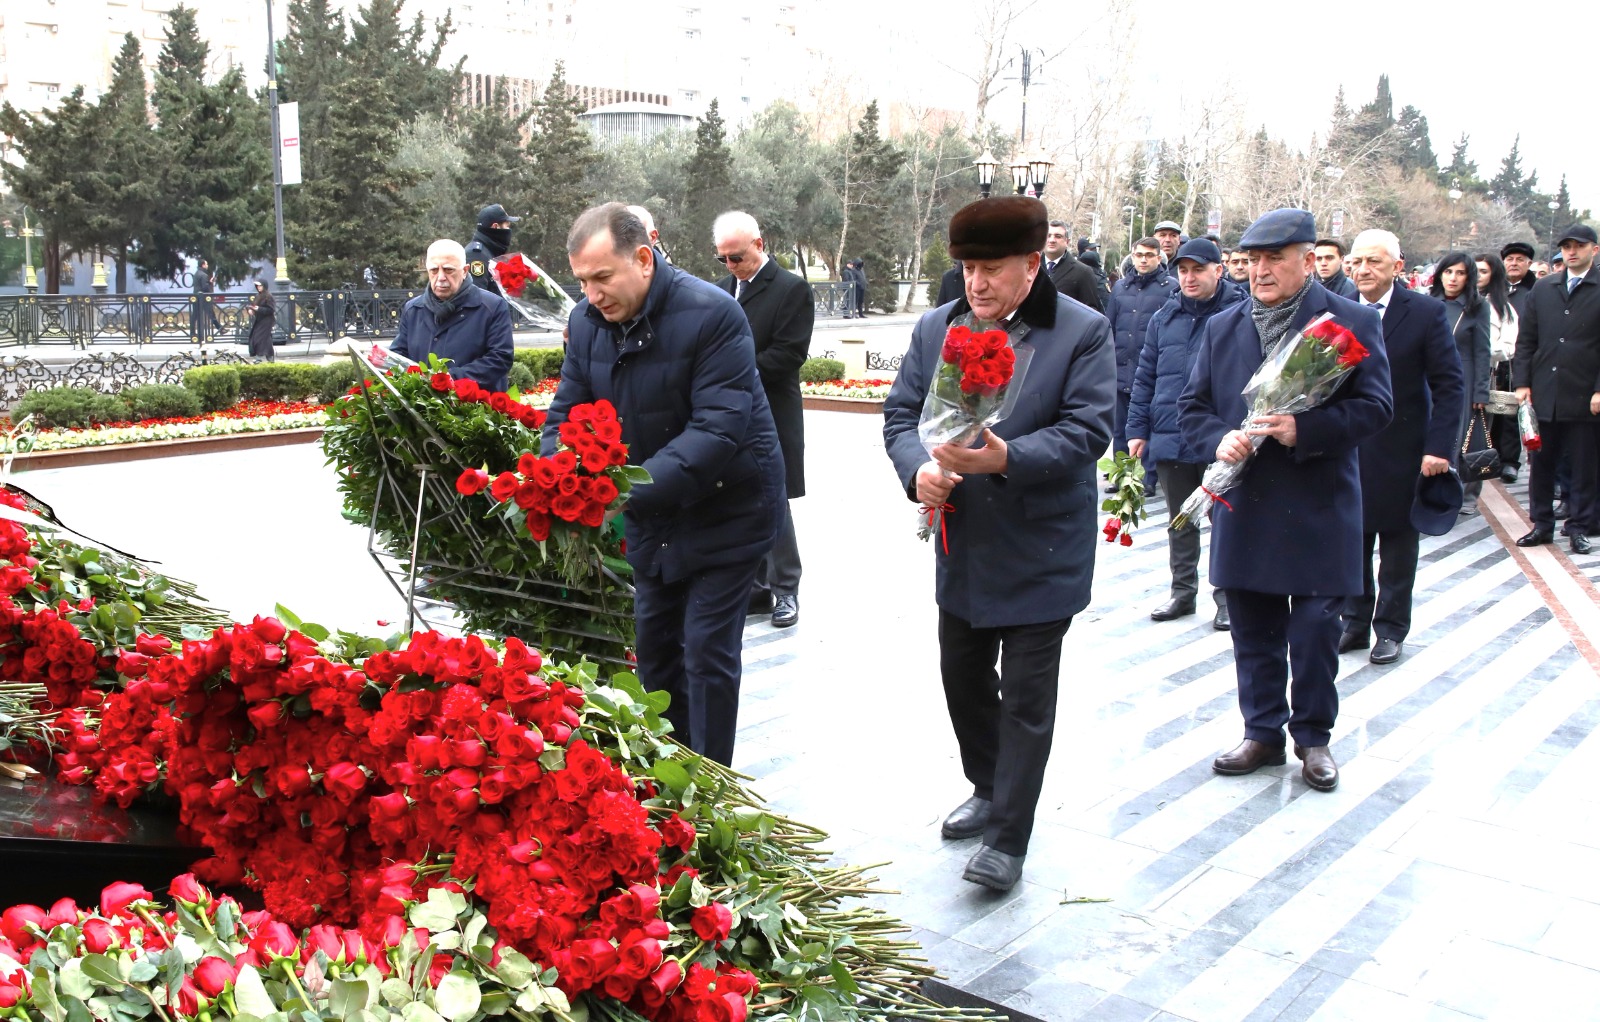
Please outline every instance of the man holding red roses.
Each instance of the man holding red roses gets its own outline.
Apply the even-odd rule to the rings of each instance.
[[[1007,891],[1020,879],[1053,735],[1062,642],[1073,616],[1088,604],[1096,545],[1096,463],[1111,441],[1117,368],[1109,325],[1098,313],[1058,294],[1040,267],[1048,220],[1045,204],[1032,197],[1008,196],[980,200],[958,211],[949,224],[949,251],[963,266],[965,297],[922,316],[885,406],[884,443],[908,498],[943,512],[944,534],[934,541],[941,677],[971,796],[944,820],[941,833],[948,839],[983,837],[963,876],[972,883]],[[998,323],[1014,348],[1032,348],[1028,370],[1008,385],[1021,388],[1013,412],[982,433],[979,448],[947,443],[934,448],[931,461],[918,429],[925,398],[938,371],[951,324],[985,332]]]

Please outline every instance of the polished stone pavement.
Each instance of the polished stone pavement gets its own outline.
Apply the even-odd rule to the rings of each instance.
[[[1128,548],[1098,544],[1094,600],[1066,636],[1056,742],[1023,884],[999,896],[959,880],[975,842],[942,842],[938,820],[967,794],[939,692],[930,555],[882,452],[877,416],[807,413],[808,496],[793,503],[805,566],[799,627],[781,631],[753,618],[746,631],[746,672],[736,764],[779,809],[831,830],[840,858],[883,865],[884,905],[913,925],[930,958],[954,984],[1041,1019],[1333,1020],[1600,1018],[1600,804],[1589,771],[1600,773],[1600,689],[1593,663],[1573,640],[1600,605],[1592,583],[1600,558],[1580,562],[1578,575],[1536,585],[1484,516],[1465,517],[1449,536],[1424,541],[1413,632],[1401,663],[1382,669],[1353,654],[1343,657],[1334,751],[1344,771],[1337,792],[1310,792],[1292,765],[1234,779],[1211,774],[1209,760],[1239,738],[1231,646],[1206,615],[1157,625],[1146,614],[1166,596],[1163,509]],[[278,600],[309,620],[362,630],[402,618],[399,603],[364,553],[364,531],[340,520],[332,476],[314,446],[25,474],[18,478],[81,531],[166,564],[238,615],[269,611]],[[1528,570],[1565,570],[1566,556],[1545,548]]]

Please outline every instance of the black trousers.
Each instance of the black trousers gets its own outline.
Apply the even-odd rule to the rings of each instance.
[[[1381,638],[1404,642],[1410,627],[1414,585],[1419,553],[1420,537],[1416,530],[1407,528],[1377,533],[1365,533],[1363,563],[1364,572],[1363,595],[1345,598],[1342,615],[1343,632],[1366,636],[1374,632]],[[1379,565],[1375,582],[1372,564],[1375,545],[1379,553]]]
[[[1168,530],[1169,552],[1169,566],[1172,578],[1171,593],[1174,598],[1195,599],[1198,593],[1198,568],[1201,555],[1201,539],[1199,525],[1192,523],[1181,530]],[[1158,479],[1168,508],[1169,520],[1176,515],[1181,505],[1199,486],[1207,465],[1162,460],[1156,466]],[[1226,605],[1223,590],[1213,589],[1213,596],[1218,607]]]
[[[1516,416],[1494,415],[1489,418],[1493,444],[1499,453],[1503,466],[1520,467],[1523,452]],[[1494,390],[1510,391],[1510,362],[1503,362],[1493,370]]]
[[[978,629],[962,618],[941,610],[939,620],[941,671],[947,706],[959,745],[964,773],[978,796],[994,803],[983,844],[1009,854],[1024,855],[1028,846],[1053,737],[1059,679],[1061,645],[1072,618],[1036,624]]]
[[[1245,724],[1245,738],[1273,745],[1284,745],[1284,726],[1296,744],[1307,747],[1327,746],[1337,714],[1338,696],[1335,681],[1338,669],[1339,614],[1344,598],[1292,596],[1232,588],[1227,590],[1241,710]]]
[[[795,529],[789,503],[785,501],[784,520],[773,549],[759,566],[753,588],[759,592],[770,592],[775,595],[797,595],[802,571]]]
[[[675,737],[692,750],[725,765],[731,765],[736,733],[740,684],[742,677],[742,637],[747,605],[758,562],[710,569],[669,584],[657,576],[634,576],[638,675],[646,690],[669,692],[672,701],[666,714],[673,723]]]
[[[1600,512],[1597,508],[1597,486],[1600,474],[1600,421],[1576,422],[1541,422],[1539,426],[1542,442],[1540,449],[1532,453],[1529,486],[1529,512],[1535,526],[1553,530],[1555,523],[1553,504],[1559,468],[1565,455],[1567,461],[1569,516],[1562,531],[1567,535],[1584,534],[1600,531]]]
[[[1116,397],[1116,402],[1114,414],[1114,427],[1113,452],[1128,452],[1128,443],[1126,433],[1126,427],[1132,393],[1118,389]]]

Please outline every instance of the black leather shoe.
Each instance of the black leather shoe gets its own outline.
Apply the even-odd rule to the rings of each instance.
[[[1228,610],[1226,604],[1219,604],[1216,611],[1213,622],[1214,630],[1226,632],[1231,630],[1231,625]]]
[[[1554,539],[1554,530],[1540,527],[1536,527],[1515,541],[1517,546],[1525,548],[1552,543]]]
[[[1002,852],[984,845],[970,858],[962,879],[1002,892],[1011,890],[1021,878],[1025,857]]]
[[[1570,510],[1567,501],[1560,501],[1555,504],[1553,512],[1554,520],[1561,521],[1568,519],[1570,514]]]
[[[1297,744],[1295,748],[1296,756],[1303,761],[1302,776],[1309,786],[1317,790],[1327,792],[1335,789],[1338,782],[1338,767],[1326,746],[1305,748]]]
[[[965,839],[981,835],[985,829],[990,817],[992,806],[991,801],[974,796],[965,801],[948,815],[943,822],[941,829],[944,838],[956,840]]]
[[[1508,465],[1503,465],[1499,476],[1502,482],[1508,484],[1513,484],[1517,482],[1518,476],[1518,471],[1517,467]]]
[[[1340,654],[1369,648],[1370,643],[1370,635],[1366,633],[1343,632],[1339,641],[1338,652]]]
[[[774,608],[774,598],[771,590],[754,590],[750,595],[747,606],[747,616],[770,614]]]
[[[1213,769],[1216,773],[1226,775],[1244,775],[1252,773],[1261,767],[1283,765],[1286,761],[1283,745],[1271,745],[1247,738],[1236,748],[1217,757],[1213,763]]]
[[[1576,533],[1569,537],[1570,545],[1570,549],[1573,554],[1586,555],[1592,553],[1592,545],[1586,535],[1580,533]]]
[[[1386,665],[1394,663],[1401,657],[1403,650],[1403,642],[1387,638],[1379,637],[1376,642],[1369,657],[1370,662],[1376,665]]]
[[[1150,617],[1153,621],[1168,621],[1179,617],[1193,615],[1196,611],[1196,600],[1192,598],[1172,598],[1151,612]]]
[[[798,620],[798,601],[796,595],[785,595],[775,596],[771,623],[774,627],[785,628],[794,626]]]

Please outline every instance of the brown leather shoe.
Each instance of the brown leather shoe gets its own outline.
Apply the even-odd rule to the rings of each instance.
[[[1252,773],[1261,767],[1282,765],[1286,762],[1285,751],[1283,745],[1271,745],[1247,738],[1236,748],[1217,757],[1213,763],[1213,769],[1216,773],[1226,775],[1244,775]]]
[[[1297,744],[1294,750],[1297,757],[1303,761],[1302,776],[1309,786],[1317,790],[1327,792],[1335,789],[1338,782],[1338,768],[1327,746],[1313,747],[1303,747]]]

